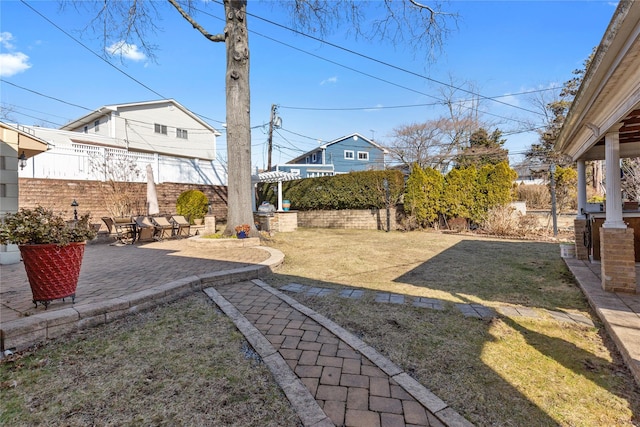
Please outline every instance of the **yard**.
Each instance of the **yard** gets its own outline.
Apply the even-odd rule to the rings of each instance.
[[[428,232],[392,233],[351,230],[301,229],[294,233],[280,233],[266,243],[285,252],[285,264],[266,281],[276,287],[292,283],[339,289],[347,287],[367,290],[359,301],[335,296],[314,297],[292,294],[298,300],[342,325],[391,359],[477,426],[614,426],[631,426],[640,423],[640,391],[562,262],[557,243],[479,238],[471,235]],[[198,295],[105,325],[29,353],[6,359],[0,365],[0,424],[13,425],[179,425],[296,426],[299,422],[264,366],[260,364],[228,320],[203,297]],[[491,320],[465,318],[454,304],[471,302],[494,308],[507,306],[531,308],[541,315],[537,318],[498,316]],[[373,302],[376,290],[441,300],[445,310]],[[564,311],[592,318],[595,328],[555,321],[545,310]]]
[[[427,232],[391,233],[348,230],[304,230],[291,234],[278,234],[271,244],[286,254],[285,264],[268,282],[276,288],[291,282],[330,288],[352,287],[371,291],[358,301],[333,296],[311,297],[295,294],[296,299],[328,317],[359,336],[404,369],[476,425],[545,426],[630,426],[640,424],[640,393],[631,375],[562,261],[557,243],[479,238],[470,235]],[[539,319],[499,316],[489,321],[463,317],[453,304],[471,302],[495,308],[506,306],[531,308],[541,315]],[[402,305],[374,303],[374,290],[442,300],[445,309],[441,311]],[[592,319],[596,328],[558,322],[545,314],[545,310],[582,314]]]

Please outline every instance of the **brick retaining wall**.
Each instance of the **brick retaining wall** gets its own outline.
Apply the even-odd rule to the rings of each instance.
[[[82,181],[45,179],[19,178],[19,207],[33,208],[39,205],[52,209],[56,212],[63,212],[68,218],[73,218],[73,209],[70,205],[74,198],[78,203],[78,215],[83,215],[90,211],[93,222],[98,222],[102,216],[113,216],[109,211],[104,192],[99,181]],[[170,183],[162,183],[156,185],[160,213],[176,213],[176,200],[183,191],[195,189],[202,191],[212,204],[212,212],[218,220],[225,221],[227,216],[227,187],[202,185]],[[139,202],[131,214],[146,214],[146,183],[130,183],[131,194],[136,194],[135,200]]]
[[[366,210],[329,210],[307,211],[298,211],[298,227],[319,228],[361,229],[380,230],[386,230],[387,225],[386,214],[386,210],[382,209],[370,209]],[[390,210],[390,223],[392,231],[397,229],[396,216],[396,208]]]

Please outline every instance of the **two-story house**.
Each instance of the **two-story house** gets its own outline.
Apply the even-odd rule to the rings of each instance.
[[[385,155],[389,152],[383,147],[357,133],[337,139],[322,145],[315,149],[301,155],[285,164],[277,166],[273,169],[299,175],[304,178],[323,176],[329,176],[356,171],[375,170],[385,170]]]
[[[147,164],[152,164],[155,182],[168,182],[215,185],[226,185],[226,170],[216,157],[216,137],[221,134],[206,122],[173,99],[106,105],[58,129],[28,127],[34,135],[49,143],[49,150],[28,160],[26,167],[20,171],[20,178],[71,179],[76,180],[115,179],[141,182],[146,179],[145,173],[134,176],[104,177],[104,170],[97,170],[96,166],[117,160],[120,164],[125,163],[135,169],[144,171]]]

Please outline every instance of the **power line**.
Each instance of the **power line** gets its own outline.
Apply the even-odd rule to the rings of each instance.
[[[507,96],[490,97],[447,83],[423,75],[372,57],[325,40],[302,32],[283,25],[251,13],[246,14],[275,26],[279,27],[335,48],[380,64],[397,70],[444,86],[451,88],[485,99],[489,100],[514,108],[540,115],[542,115],[542,113],[511,104],[502,101],[498,101],[497,98]],[[517,94],[512,94],[508,96],[514,96]],[[543,89],[547,90],[551,89]]]
[[[71,106],[83,109],[90,111],[94,111],[92,109],[59,99],[52,96],[46,95],[37,91],[23,87],[8,81],[4,79],[0,78],[1,83],[2,82],[18,88],[35,94],[40,96],[54,100]]]
[[[442,82],[368,56],[296,30],[253,14],[247,13],[247,15],[311,39],[364,58],[381,64],[445,86],[465,92],[480,98],[493,101],[508,106],[539,115],[543,115],[543,113],[517,106],[501,101],[496,100],[499,98],[539,92],[556,89],[557,88],[550,88],[534,90],[506,95],[490,97],[450,84]],[[441,104],[447,102],[440,98],[387,80],[348,66],[343,64],[312,53],[251,29],[249,32],[267,39],[274,42],[338,66],[368,77],[412,92],[438,100]],[[482,113],[506,120],[525,123],[519,120],[490,113],[479,110]],[[195,8],[198,11],[213,18],[223,21],[223,19],[211,14],[204,10]],[[463,104],[469,100],[454,101],[457,103]],[[333,110],[337,111],[342,109],[325,109],[319,108],[316,110]],[[307,109],[312,110],[313,108],[299,107],[295,109]],[[218,1],[213,0],[214,3],[223,4]],[[370,107],[362,109],[375,109],[375,107]],[[392,108],[405,108],[403,107],[389,107]],[[438,105],[436,104],[425,104],[428,105]],[[282,107],[285,108],[295,108],[293,107]],[[470,107],[461,106],[470,109]]]

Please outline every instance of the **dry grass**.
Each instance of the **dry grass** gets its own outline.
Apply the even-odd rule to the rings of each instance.
[[[516,305],[540,309],[562,310],[589,316],[598,323],[560,258],[558,244],[477,238],[469,235],[421,232],[399,233],[347,230],[300,230],[294,233],[280,233],[268,243],[286,253],[285,265],[267,281],[276,286],[293,282],[341,289],[346,286],[442,299],[445,311],[373,302],[374,292],[367,292],[362,300],[348,300],[333,296],[314,298],[296,294],[295,298],[338,322],[384,354],[478,426],[624,426],[639,425],[640,392],[601,327],[591,328],[558,322],[548,317],[537,319],[499,317],[491,321],[465,318],[453,307],[456,302],[476,302],[489,306]],[[201,294],[87,331],[0,363],[0,425],[169,425],[296,426],[300,423],[266,368],[252,358],[236,328]]]
[[[375,304],[371,291],[359,302],[333,296],[318,298],[295,294],[295,298],[347,328],[387,356],[478,426],[630,426],[639,424],[640,394],[629,372],[600,326],[591,328],[554,321],[540,309],[560,310],[590,316],[598,323],[560,258],[558,245],[553,243],[481,239],[469,235],[420,232],[392,233],[346,230],[300,230],[291,234],[279,234],[270,244],[286,252],[285,265],[268,281],[275,286],[293,282],[331,288],[352,287],[436,298],[445,302],[445,311],[416,308],[409,305]],[[456,302],[476,302],[492,307],[512,305],[534,308],[544,318],[536,319],[499,317],[490,321],[465,318],[453,307]]]
[[[3,360],[0,366],[0,425],[11,426],[59,425],[72,426],[136,426],[183,425],[266,426],[299,425],[298,419],[266,367],[261,363],[245,356],[253,354],[242,347],[247,344],[229,320],[215,310],[203,293],[151,311],[122,319],[28,353]]]

